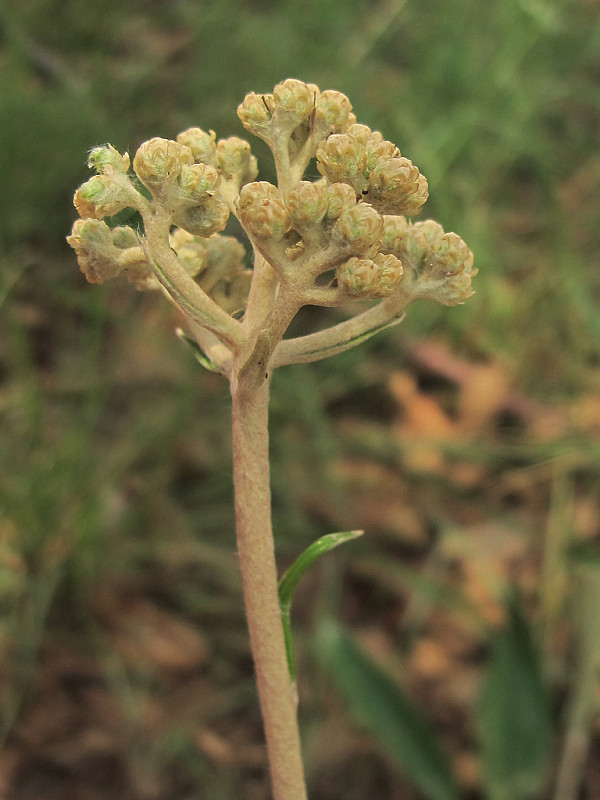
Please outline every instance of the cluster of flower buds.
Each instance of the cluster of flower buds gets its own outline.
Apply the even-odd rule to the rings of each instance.
[[[337,91],[321,91],[314,85],[289,78],[276,86],[271,94],[248,94],[237,110],[244,127],[270,144],[276,163],[279,186],[257,179],[257,163],[246,140],[235,137],[218,140],[214,132],[190,127],[173,140],[154,138],[142,144],[134,155],[132,176],[129,157],[108,145],[92,149],[87,164],[98,173],[77,190],[74,201],[80,216],[68,240],[77,252],[82,270],[91,282],[100,282],[123,272],[141,289],[157,285],[145,245],[130,228],[111,228],[102,221],[127,208],[137,209],[147,222],[159,208],[174,227],[168,243],[181,265],[208,295],[231,314],[243,309],[253,272],[244,268],[244,248],[234,238],[221,235],[232,211],[239,219],[253,245],[280,275],[296,276],[296,286],[305,285],[307,302],[317,302],[320,289],[341,303],[346,298],[385,298],[400,290],[404,298],[430,297],[449,305],[461,302],[472,294],[473,255],[461,239],[430,220],[413,224],[405,218],[419,213],[428,195],[427,181],[416,166],[378,132],[356,122],[349,99]],[[305,168],[314,156],[321,176],[317,181],[303,180]],[[335,271],[335,278],[325,288],[319,278]]]
[[[304,164],[314,156],[317,146],[331,134],[343,131],[356,121],[350,101],[344,94],[333,90],[320,91],[317,86],[293,79],[288,79],[274,87],[272,94],[248,94],[238,109],[238,116],[246,129],[272,146],[282,143],[287,149],[291,162],[301,156]]]
[[[400,216],[384,216],[384,233],[381,252],[396,256],[404,264],[405,276],[403,282],[405,291],[414,297],[427,297],[445,305],[454,305],[462,303],[472,295],[471,280],[477,273],[474,264],[473,254],[461,237],[452,232],[446,233],[437,222],[430,220],[413,223]]]
[[[78,220],[74,223],[71,235],[67,237],[67,241],[77,254],[80,267],[90,283],[101,283],[124,273],[130,281],[140,286],[151,279],[152,271],[138,238],[130,227],[118,227],[111,229],[104,221],[92,218]]]
[[[360,124],[353,124],[343,133],[331,135],[319,146],[316,152],[318,171],[331,183],[341,182],[350,185],[354,190],[356,196],[369,203],[381,213],[414,215],[419,213],[428,196],[428,188],[426,179],[409,159],[403,157],[397,147],[384,139],[380,133]]]
[[[208,238],[195,236],[177,227],[170,236],[170,245],[177,255],[180,262],[187,272],[218,305],[230,314],[236,313],[244,308],[249,290],[252,272],[244,266],[245,250],[241,243],[234,237],[216,234]]]

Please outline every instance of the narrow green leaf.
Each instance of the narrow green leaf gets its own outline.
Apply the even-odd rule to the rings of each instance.
[[[343,532],[338,532],[322,536],[305,549],[282,576],[279,583],[279,597],[289,670],[292,681],[296,680],[296,669],[290,618],[291,604],[296,587],[302,576],[317,558],[344,543],[362,535],[365,531],[359,530]]]
[[[221,369],[208,358],[195,340],[189,337],[180,329],[177,330],[177,335],[180,340],[184,342],[191,348],[196,359],[203,367],[210,371],[220,373]]]
[[[454,780],[449,762],[420,712],[410,701],[396,682],[387,674],[333,621],[329,620],[322,624],[317,636],[319,654],[353,715],[373,736],[383,749],[427,800],[459,800],[460,794]]]
[[[551,709],[529,627],[520,610],[515,604],[510,604],[508,626],[496,634],[492,642],[491,658],[483,683],[478,712],[478,720],[485,782],[490,800],[531,800],[539,795],[547,773],[551,751]]]

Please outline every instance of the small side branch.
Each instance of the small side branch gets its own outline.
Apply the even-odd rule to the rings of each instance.
[[[274,351],[270,363],[271,369],[289,364],[313,362],[343,352],[356,346],[381,331],[398,324],[404,319],[406,302],[394,297],[383,301],[359,315],[325,330],[305,336],[281,341]]]
[[[157,211],[143,216],[146,234],[142,244],[159,281],[174,302],[194,323],[203,327],[214,334],[218,339],[232,349],[241,344],[244,339],[240,323],[233,319],[215,303],[208,296],[188,274],[180,264],[175,253],[170,247],[168,238],[170,221],[166,214]]]

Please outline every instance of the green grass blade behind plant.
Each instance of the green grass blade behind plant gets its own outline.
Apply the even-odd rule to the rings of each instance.
[[[427,800],[459,800],[460,794],[454,780],[449,762],[418,709],[413,705],[393,679],[387,674],[333,621],[328,620],[321,624],[317,639],[319,656],[335,682],[351,713],[373,736],[383,749]]]
[[[541,667],[534,647],[530,630],[519,608],[512,603],[508,610],[508,624],[493,637],[490,662],[484,679],[478,712],[478,720],[483,763],[484,780],[489,800],[535,800],[542,788],[548,772],[551,749],[551,709],[543,681]]]

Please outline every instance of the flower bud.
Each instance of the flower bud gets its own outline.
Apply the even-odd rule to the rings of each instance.
[[[207,164],[213,167],[217,167],[217,155],[216,136],[215,132],[211,130],[206,132],[199,128],[195,127],[181,132],[177,137],[177,143],[186,147],[191,151],[194,162]]]
[[[119,226],[111,230],[112,244],[120,250],[124,250],[139,246],[139,240],[134,230],[127,226]]]
[[[289,213],[281,200],[273,198],[267,198],[246,207],[241,215],[241,221],[247,231],[259,239],[270,238],[281,239],[290,228],[291,224]]]
[[[234,276],[231,281],[222,280],[217,282],[210,292],[211,298],[225,311],[231,315],[245,308],[253,274],[252,270],[245,270]]]
[[[324,90],[317,98],[314,117],[313,134],[315,141],[320,141],[333,133],[344,132],[356,118],[352,113],[352,106],[348,98],[340,92],[333,90]]]
[[[383,215],[384,225],[384,233],[381,248],[382,252],[398,254],[406,249],[406,243],[409,236],[409,228],[412,227],[405,217],[393,215]]]
[[[175,228],[170,235],[170,245],[177,255],[180,263],[186,271],[191,277],[195,277],[206,268],[208,261],[208,256],[204,240],[197,237],[180,228]]]
[[[202,203],[215,195],[220,179],[217,170],[210,166],[202,163],[183,166],[176,182],[176,191],[172,193],[178,200],[187,205],[197,205]]]
[[[273,113],[280,119],[287,119],[294,127],[310,115],[315,105],[315,95],[318,89],[296,79],[288,79],[276,85],[273,91]]]
[[[424,260],[423,277],[430,281],[437,278],[444,282],[433,292],[429,296],[446,305],[455,305],[463,302],[474,293],[471,287],[471,278],[478,273],[473,266],[474,259],[473,254],[461,237],[451,232],[442,235],[432,248],[428,252]]]
[[[99,173],[103,173],[108,169],[113,169],[118,173],[126,174],[130,165],[129,155],[126,153],[122,155],[110,144],[93,148],[89,153],[87,163],[90,168],[95,170]]]
[[[217,147],[217,161],[224,180],[236,180],[239,186],[254,180],[258,174],[257,159],[252,155],[249,142],[237,137],[231,137],[227,139],[219,140]]]
[[[263,201],[270,198],[277,199],[281,199],[279,191],[275,185],[265,181],[256,181],[245,185],[240,192],[238,200],[238,207],[240,212],[243,212],[246,208],[255,203]]]
[[[151,192],[154,197],[164,192],[166,186],[178,177],[183,167],[192,164],[194,160],[190,148],[175,141],[156,137],[145,142],[138,148],[133,161],[133,168],[140,180]]]
[[[268,140],[272,125],[273,94],[261,95],[253,92],[248,94],[238,108],[237,113],[244,127],[253,134],[263,139]]]
[[[180,227],[192,234],[203,237],[208,237],[223,230],[226,226],[229,215],[229,208],[221,201],[216,198],[211,198],[210,200],[199,205],[180,210],[173,216],[173,222]]]
[[[357,202],[354,190],[351,186],[345,183],[332,183],[327,188],[327,198],[328,202],[327,213],[327,218],[333,220],[337,219],[347,210],[354,207]]]
[[[428,188],[426,179],[409,159],[402,157],[395,157],[385,159],[376,164],[369,176],[369,199],[380,211],[392,214],[402,214],[413,215],[419,213],[428,196]]]
[[[360,203],[342,213],[332,230],[332,238],[343,247],[358,255],[366,255],[379,249],[382,239],[384,226],[382,217],[371,205]]]
[[[135,191],[126,178],[116,179],[121,176],[105,175],[98,175],[93,177],[78,188],[74,196],[74,204],[81,218],[101,219],[107,216],[113,216],[128,207],[136,207]]]
[[[387,296],[393,293],[402,277],[403,271],[401,262],[392,255],[377,254],[373,259],[352,257],[338,268],[338,281],[340,286],[353,296],[367,298],[379,298]]]
[[[90,283],[101,283],[118,275],[122,268],[114,256],[111,232],[109,228],[103,221],[91,218],[76,220],[73,226],[71,235],[67,237],[67,241],[77,254],[79,266]]]
[[[287,196],[286,201],[287,208],[293,222],[303,225],[320,223],[326,214],[328,207],[328,196],[324,184],[307,181],[301,181],[293,187]]]
[[[318,148],[316,154],[318,171],[328,179],[331,183],[340,182],[353,184],[357,177],[362,175],[367,165],[367,156],[365,148],[353,137],[347,134],[331,134]]]

